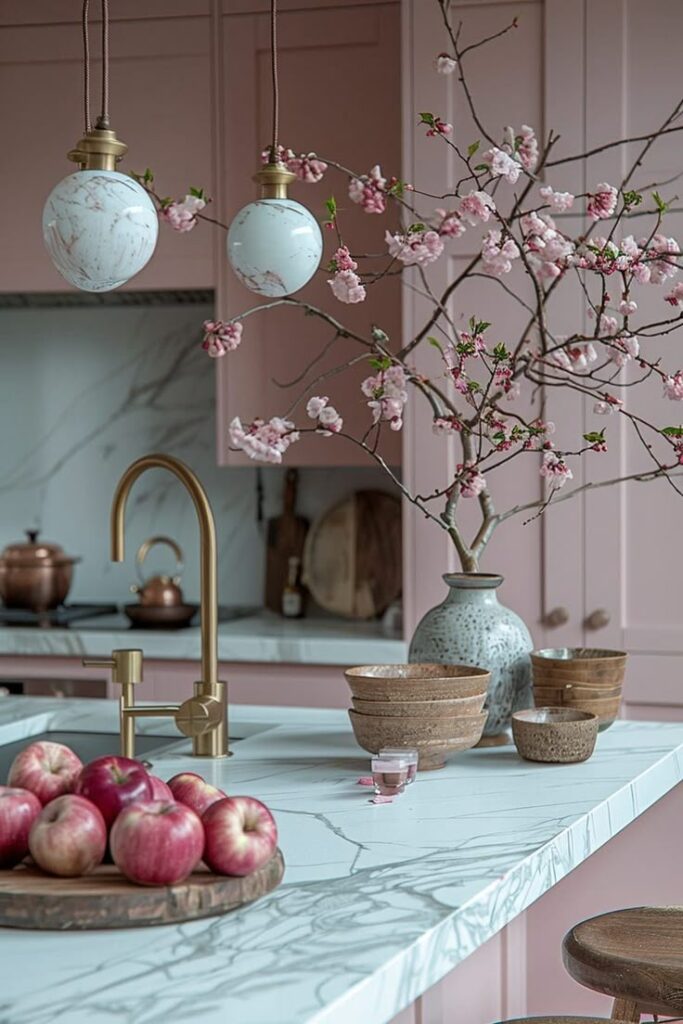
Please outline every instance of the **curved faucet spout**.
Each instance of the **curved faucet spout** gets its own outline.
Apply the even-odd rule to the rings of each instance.
[[[215,523],[211,507],[204,488],[192,470],[177,458],[164,454],[150,454],[140,458],[131,464],[120,479],[114,495],[111,513],[111,557],[113,561],[122,562],[125,556],[124,522],[127,499],[133,484],[148,469],[158,468],[168,470],[185,486],[193,501],[198,518],[200,535],[201,595],[201,656],[202,672],[201,685],[212,690],[218,687],[217,652],[217,564]]]

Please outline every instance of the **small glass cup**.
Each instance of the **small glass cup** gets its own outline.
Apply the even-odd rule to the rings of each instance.
[[[418,753],[416,749],[412,748],[381,748],[378,757],[394,759],[398,758],[406,761],[408,765],[408,775],[406,784],[411,785],[415,780],[418,763]]]
[[[379,756],[372,759],[372,771],[375,794],[383,796],[396,796],[403,793],[408,779],[409,765],[405,759],[398,757],[387,757]]]

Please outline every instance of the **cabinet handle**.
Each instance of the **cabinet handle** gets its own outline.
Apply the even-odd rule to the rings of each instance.
[[[594,611],[585,619],[584,624],[585,628],[591,630],[599,630],[609,625],[611,618],[607,610],[601,608]]]
[[[554,608],[545,615],[542,620],[542,624],[549,628],[556,628],[565,625],[569,620],[569,611],[564,607],[560,606],[555,608]]]

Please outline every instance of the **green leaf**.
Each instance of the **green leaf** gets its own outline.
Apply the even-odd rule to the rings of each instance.
[[[494,346],[493,353],[493,358],[495,362],[499,362],[507,360],[509,357],[509,353],[506,347],[502,342]]]
[[[189,194],[194,197],[201,199],[204,199],[204,190],[200,188],[200,189],[191,186],[189,190]]]
[[[435,125],[435,115],[429,112],[419,112],[420,120],[419,124],[425,124],[433,128]]]
[[[484,172],[489,170],[489,168],[488,164],[477,164],[479,165],[475,165],[474,170],[476,171],[480,171]]]
[[[426,340],[427,340],[430,345],[438,349],[443,354],[443,350],[441,344],[438,339],[432,336],[428,336]]]
[[[679,438],[683,437],[683,426],[670,426],[662,428],[661,433],[667,436]]]
[[[474,332],[476,334],[482,334],[491,326],[491,322],[481,321],[477,321],[475,325]]]
[[[335,197],[331,196],[325,200],[325,205],[330,219],[333,221],[335,220],[337,212],[337,206]]]
[[[143,179],[146,184],[150,183],[154,181],[154,177],[153,173],[150,168],[146,168],[144,174]]]
[[[655,204],[658,212],[663,213],[667,212],[668,208],[668,204],[662,199],[659,193],[656,191],[652,193]]]
[[[370,365],[375,369],[383,371],[388,369],[391,367],[392,363],[391,359],[387,357],[374,357],[369,360]]]
[[[418,222],[409,226],[407,230],[407,234],[418,233],[425,231],[425,224]]]
[[[382,329],[376,325],[372,325],[371,332],[374,341],[381,343],[389,342],[389,337],[387,333]]]
[[[406,182],[400,179],[397,179],[387,187],[386,190],[388,194],[396,196],[400,198],[404,195],[406,187]]]
[[[598,432],[590,432],[582,435],[584,440],[591,444],[600,443],[604,442],[604,429]]]
[[[634,206],[637,206],[641,204],[643,200],[643,195],[634,190],[631,190],[623,193],[623,199],[625,207],[629,209]]]
[[[468,158],[471,158],[478,150],[480,146],[480,141],[478,140],[468,145],[467,152]]]

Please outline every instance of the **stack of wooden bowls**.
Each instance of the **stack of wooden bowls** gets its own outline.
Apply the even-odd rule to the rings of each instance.
[[[487,716],[483,708],[491,673],[479,668],[437,664],[402,664],[350,668],[345,674],[351,690],[353,707],[349,713],[356,740],[368,752],[376,754],[384,747],[413,748],[418,751],[418,771],[442,768],[448,755],[475,746],[481,737]]]
[[[534,651],[531,655],[533,674],[534,699],[536,707],[569,707],[598,714],[601,729],[607,728],[617,718],[620,709],[627,656],[625,652],[601,649],[581,648],[559,648]]]

